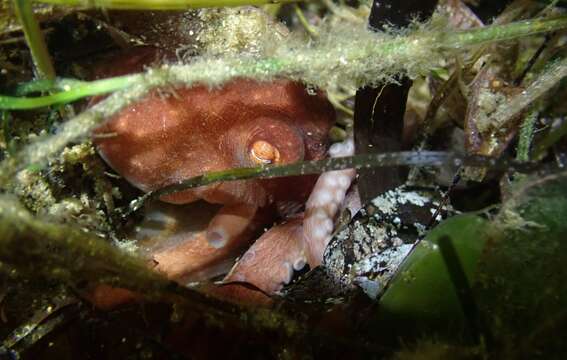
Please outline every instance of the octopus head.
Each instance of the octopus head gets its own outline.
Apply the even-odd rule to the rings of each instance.
[[[311,96],[303,84],[285,80],[266,82],[238,79],[214,90],[201,85],[195,87],[153,91],[144,98],[115,115],[96,130],[94,140],[103,158],[120,174],[137,187],[145,191],[151,191],[207,172],[271,164],[286,164],[304,160],[321,159],[325,154],[327,133],[334,120],[334,109],[320,92]],[[229,204],[244,203],[260,207],[275,201],[305,200],[314,182],[313,177],[300,177],[268,180],[231,181],[200,187],[165,196],[161,200],[173,203],[186,203],[201,199],[214,203]]]

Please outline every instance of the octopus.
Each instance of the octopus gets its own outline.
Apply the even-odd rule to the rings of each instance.
[[[327,148],[329,130],[335,120],[335,110],[321,91],[311,92],[304,84],[284,79],[262,82],[246,79],[235,79],[219,88],[212,88],[202,85],[155,90],[105,121],[93,134],[93,141],[100,155],[112,169],[134,186],[147,193],[208,172],[273,164],[286,164],[307,160],[318,160],[328,156],[348,156],[354,152],[352,138]],[[279,222],[261,235],[236,263],[224,279],[224,283],[245,282],[253,285],[267,294],[275,294],[292,279],[295,270],[301,270],[307,263],[312,268],[321,264],[324,251],[334,227],[333,222],[355,174],[352,169],[325,173],[320,176],[301,176],[270,179],[253,179],[221,182],[182,191],[160,197],[161,202],[179,205],[203,201],[221,206],[201,233],[189,236],[177,231],[175,245],[154,249],[148,255],[155,270],[181,283],[199,280],[203,274],[212,275],[208,270],[231,258],[254,240],[254,236],[266,226]],[[143,47],[116,59],[97,71],[97,77],[115,76],[138,71],[160,58],[154,49]],[[152,211],[153,216],[162,216],[162,210]]]

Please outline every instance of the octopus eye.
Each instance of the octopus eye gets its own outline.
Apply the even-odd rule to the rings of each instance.
[[[262,140],[258,140],[251,145],[249,155],[251,160],[255,163],[262,165],[271,164],[279,162],[280,158],[280,154],[277,148],[271,144],[267,142]]]

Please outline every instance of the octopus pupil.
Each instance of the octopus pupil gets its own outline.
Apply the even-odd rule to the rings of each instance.
[[[279,161],[279,153],[278,149],[269,143],[262,140],[260,140],[253,143],[250,149],[250,156],[252,161],[256,163],[263,164],[271,164]]]

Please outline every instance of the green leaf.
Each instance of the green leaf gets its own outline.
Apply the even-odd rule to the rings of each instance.
[[[563,334],[567,334],[567,281],[567,237],[567,172],[531,176],[516,184],[511,192],[513,196],[505,201],[498,216],[492,222],[471,214],[453,217],[432,230],[403,263],[398,273],[381,299],[376,330],[402,335],[416,333],[430,337],[434,334],[461,339],[468,334],[478,341],[482,336],[486,346],[503,358],[518,358],[527,354],[563,354],[567,352],[567,343]]]
[[[424,240],[420,242],[404,262],[380,301],[380,316],[394,326],[420,331],[437,327],[441,330],[461,329],[466,317],[463,307],[462,301],[473,280],[475,271],[484,243],[483,234],[489,221],[475,215],[460,215],[446,220],[430,232]],[[465,305],[473,299],[464,299]]]
[[[567,345],[564,340],[567,332],[567,314],[565,305],[567,304],[567,209],[567,172],[543,176],[534,176],[524,181],[514,189],[512,198],[508,200],[496,220],[487,240],[487,245],[479,266],[478,282],[475,289],[478,296],[480,309],[490,321],[490,326],[495,337],[506,343],[511,354],[505,354],[508,358],[545,348],[546,354],[567,352]]]

